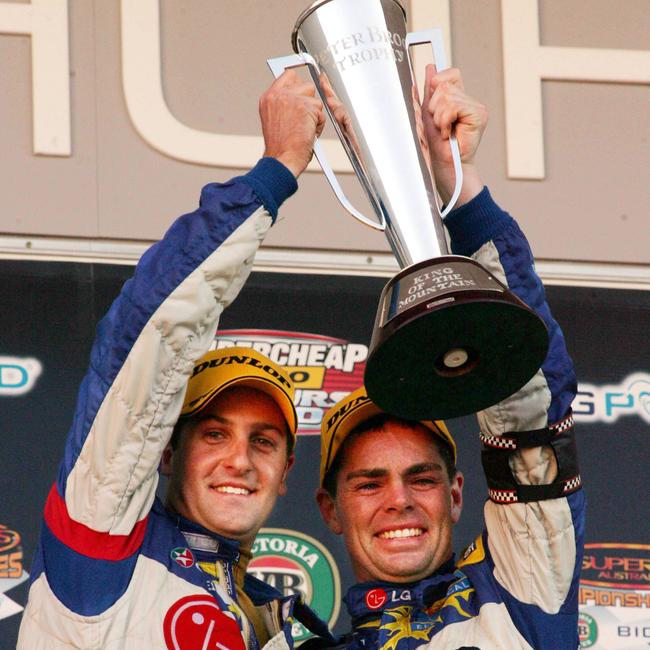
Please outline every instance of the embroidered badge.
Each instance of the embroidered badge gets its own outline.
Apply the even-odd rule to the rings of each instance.
[[[182,547],[177,547],[171,550],[170,557],[179,565],[184,568],[189,568],[194,565],[195,561],[192,551],[190,549]]]
[[[381,608],[386,602],[388,597],[386,591],[381,588],[376,588],[367,592],[365,599],[366,605],[369,609],[374,610]]]
[[[216,602],[209,596],[192,595],[182,598],[173,604],[167,612],[163,625],[166,646],[168,650],[193,650],[199,648],[213,650],[247,650],[239,626],[231,613],[220,610]]]

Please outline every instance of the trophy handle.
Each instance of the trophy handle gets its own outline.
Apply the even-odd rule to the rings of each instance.
[[[406,49],[408,54],[410,46],[420,44],[431,43],[434,59],[438,72],[447,68],[446,57],[442,35],[442,31],[439,27],[430,29],[413,32],[408,32],[406,39]],[[458,145],[456,137],[452,134],[449,139],[456,180],[452,196],[444,210],[441,211],[441,217],[445,217],[454,207],[461,191],[463,180],[463,173],[461,159]],[[413,68],[411,63],[412,73],[414,78]],[[409,64],[411,61],[409,54]]]
[[[327,158],[323,147],[318,137],[314,144],[313,151],[329,183],[341,204],[353,217],[365,225],[382,232],[386,230],[386,223],[383,214],[379,223],[365,216],[352,205],[345,195]],[[276,79],[287,69],[307,65],[318,79],[319,70],[315,61],[309,54],[303,53],[267,59],[267,64]]]

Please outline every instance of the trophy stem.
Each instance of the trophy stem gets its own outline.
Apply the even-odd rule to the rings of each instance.
[[[416,84],[412,74],[404,8],[395,0],[321,0],[312,4],[298,19],[292,37],[293,50],[310,62],[309,69],[327,112],[375,213],[380,223],[385,225],[385,233],[401,268],[426,260],[449,254],[433,179]],[[341,202],[357,218],[358,210],[350,210],[347,200]]]
[[[418,221],[428,221],[426,228],[421,228],[419,233],[404,227],[410,224],[411,220],[399,217],[394,219],[389,215],[385,215],[386,225],[385,233],[392,251],[401,269],[405,269],[421,262],[437,257],[448,256],[449,252],[445,230],[441,220],[433,218],[430,212],[427,218]]]

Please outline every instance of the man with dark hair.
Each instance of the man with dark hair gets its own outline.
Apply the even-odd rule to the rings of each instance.
[[[475,169],[474,156],[486,123],[486,109],[466,95],[457,69],[438,74],[428,68],[423,115],[436,180],[442,197],[448,200],[454,177],[448,153],[448,134],[455,129],[466,174],[460,201],[445,221],[454,253],[474,257],[541,316],[550,334],[549,354],[537,374],[513,396],[477,414],[489,497],[484,507],[485,529],[457,560],[452,552],[452,533],[462,511],[463,474],[456,470],[456,445],[443,422],[403,420],[384,413],[369,399],[363,386],[326,412],[322,423],[320,487],[317,497],[322,516],[332,531],[343,535],[358,582],[345,597],[354,630],[342,644],[353,648],[403,650],[426,644],[431,649],[530,650],[574,650],[577,646],[578,585],[584,529],[584,497],[577,465],[571,406],[576,390],[576,380],[560,328],[550,314],[527,241],[513,219],[495,204]]]
[[[312,84],[302,83],[295,72],[287,72],[261,97],[260,108],[266,155],[249,173],[223,184],[210,184],[203,189],[199,209],[176,220],[162,241],[147,251],[99,327],[59,473],[46,501],[41,537],[32,572],[29,599],[21,625],[18,647],[25,650],[194,648],[232,650],[291,647],[294,616],[317,633],[327,634],[324,624],[295,596],[287,597],[245,573],[252,542],[286,488],[285,479],[292,463],[296,424],[292,382],[282,369],[252,349],[227,349],[209,353],[221,312],[234,300],[248,276],[256,250],[275,219],[279,205],[297,189],[296,180],[311,159],[314,138],[323,128],[324,114]],[[165,505],[155,498],[159,467],[170,479]]]
[[[340,447],[334,448],[333,435],[330,439],[332,444],[326,453],[330,454],[332,459],[325,474],[321,478],[322,486],[332,497],[336,497],[338,477],[340,471],[342,460],[346,455],[346,451],[355,439],[364,433],[377,432],[391,427],[408,426],[414,426],[411,421],[384,412],[368,399],[365,390],[362,386],[336,405],[353,403],[365,405],[363,411],[357,410],[357,415],[363,414],[363,419],[341,438]],[[443,421],[418,422],[416,426],[423,426],[436,435],[431,436],[431,441],[435,446],[450,479],[454,478],[457,473],[456,462],[456,444]],[[322,465],[323,471],[326,465]],[[347,429],[350,425],[348,420]]]

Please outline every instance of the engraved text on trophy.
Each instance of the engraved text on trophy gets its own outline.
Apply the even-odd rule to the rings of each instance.
[[[405,57],[405,40],[399,33],[392,33],[384,28],[368,26],[365,30],[349,34],[331,43],[314,57],[319,65],[324,66],[335,64],[340,71],[344,72],[355,66],[380,60],[387,60],[402,62]]]
[[[426,308],[431,308],[440,303],[449,301],[448,296],[459,291],[486,289],[502,292],[504,290],[491,278],[491,286],[485,287],[485,272],[481,269],[476,269],[466,264],[458,264],[448,263],[444,265],[434,265],[426,269],[420,269],[400,279],[386,296],[383,307],[382,327],[393,318],[409,308],[424,302],[430,301]]]

